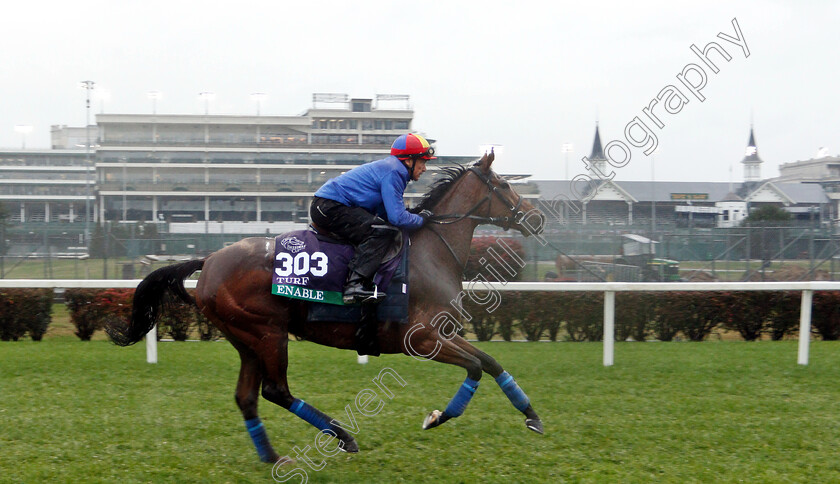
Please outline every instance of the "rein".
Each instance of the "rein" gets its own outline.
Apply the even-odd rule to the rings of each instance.
[[[509,204],[492,183],[489,177],[484,176],[479,167],[474,166],[468,169],[477,176],[484,182],[488,189],[487,195],[477,203],[464,214],[455,214],[433,215],[427,220],[433,224],[446,225],[457,223],[465,219],[477,220],[482,223],[487,223],[499,226],[507,231],[520,213],[519,209],[523,200],[522,196],[517,194],[518,198],[516,204]],[[508,205],[511,215],[503,217],[489,217],[490,207],[488,204],[488,216],[479,216],[473,214],[486,202],[492,203],[493,195],[497,196],[501,201]],[[466,267],[466,263],[461,261],[456,252],[445,238],[431,225],[427,226],[431,232],[438,236],[460,267]]]

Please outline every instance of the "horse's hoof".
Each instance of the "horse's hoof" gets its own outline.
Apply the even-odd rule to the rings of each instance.
[[[339,444],[339,449],[344,452],[349,453],[359,453],[359,448],[355,440],[352,439],[348,441],[344,441]]]
[[[440,418],[442,414],[442,412],[438,410],[434,410],[430,412],[424,420],[422,427],[425,430],[436,427],[442,423]]]
[[[531,430],[540,434],[544,433],[543,425],[540,419],[526,419],[525,422],[527,428]]]

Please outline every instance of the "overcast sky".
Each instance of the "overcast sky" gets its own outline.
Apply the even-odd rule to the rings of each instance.
[[[585,171],[579,158],[589,153],[597,119],[604,144],[614,139],[630,147],[631,161],[615,172],[618,180],[650,180],[651,159],[625,139],[625,128],[637,115],[658,139],[655,167],[656,180],[722,181],[743,180],[741,163],[753,118],[764,178],[778,175],[778,164],[815,157],[821,146],[834,155],[840,153],[840,1],[656,1],[616,2],[296,1],[75,1],[14,2],[5,6],[0,59],[0,147],[19,148],[22,140],[15,125],[33,125],[26,147],[48,148],[50,124],[85,125],[84,93],[78,82],[92,79],[108,99],[93,101],[92,113],[151,113],[150,89],[162,92],[158,113],[186,114],[203,113],[199,91],[215,91],[211,114],[255,114],[256,106],[249,94],[263,91],[262,114],[296,115],[310,107],[313,92],[337,92],[367,98],[379,93],[408,94],[415,112],[414,129],[438,140],[440,155],[476,155],[483,144],[501,145],[496,171],[531,174],[540,179],[565,178],[563,143],[572,143],[574,151],[568,155],[570,177]],[[707,77],[701,100],[676,78],[689,63],[701,66]],[[669,84],[679,90],[688,102],[671,92],[675,114],[666,113],[661,102],[651,110],[665,127],[660,128],[642,112]],[[708,55],[720,72],[714,73],[689,48],[693,44],[701,49],[714,40],[732,57],[727,63],[716,52]],[[737,37],[732,18],[736,18],[748,50],[717,36]],[[699,73],[688,72],[687,82],[699,83]],[[630,130],[641,140],[641,127]]]

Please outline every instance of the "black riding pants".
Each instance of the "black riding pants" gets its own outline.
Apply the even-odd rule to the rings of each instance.
[[[331,232],[354,245],[356,249],[355,254],[348,267],[351,275],[355,272],[369,281],[372,280],[388,250],[398,233],[398,229],[379,217],[360,207],[350,207],[329,199],[314,197],[310,209],[310,215],[312,222],[321,228]]]

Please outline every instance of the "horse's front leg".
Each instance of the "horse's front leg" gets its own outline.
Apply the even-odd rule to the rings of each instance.
[[[461,337],[456,335],[452,341],[460,348],[476,358],[481,362],[482,369],[494,378],[497,383],[513,405],[526,416],[525,424],[527,428],[541,434],[544,432],[543,425],[540,418],[531,405],[529,397],[522,390],[513,378],[494,358],[472,345]]]
[[[405,353],[416,358],[424,358],[443,363],[452,364],[464,368],[467,372],[467,377],[443,412],[434,409],[424,420],[422,429],[430,429],[440,425],[448,420],[462,415],[477,389],[482,373],[482,365],[478,358],[473,356],[448,340],[441,338],[437,331],[428,331],[423,328],[411,333],[410,330],[405,339]]]

